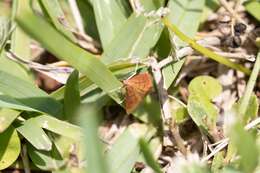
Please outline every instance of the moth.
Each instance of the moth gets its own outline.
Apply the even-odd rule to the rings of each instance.
[[[141,73],[134,76],[128,79],[123,81],[126,90],[125,101],[125,107],[127,114],[129,114],[133,112],[140,104],[143,100],[146,95],[150,92],[153,86],[153,83],[151,75],[147,72],[143,73]]]

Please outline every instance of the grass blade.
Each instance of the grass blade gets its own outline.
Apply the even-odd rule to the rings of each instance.
[[[121,103],[121,97],[118,91],[122,87],[122,83],[115,78],[112,73],[108,70],[104,64],[99,61],[96,57],[82,49],[73,44],[57,31],[47,22],[43,19],[35,16],[32,12],[28,10],[28,11],[24,12],[16,18],[19,25],[28,33],[35,39],[41,43],[47,50],[53,53],[57,57],[66,61],[88,77],[91,80],[113,98],[116,102]],[[42,26],[36,28],[34,26]],[[48,40],[52,40],[51,42]]]

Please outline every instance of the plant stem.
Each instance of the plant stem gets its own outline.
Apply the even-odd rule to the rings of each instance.
[[[232,68],[240,71],[248,75],[250,75],[251,71],[243,66],[239,64],[237,64],[231,61],[226,58],[219,55],[204,47],[196,43],[197,42],[187,36],[183,33],[174,25],[166,18],[163,18],[162,20],[165,25],[166,26],[173,32],[183,41],[187,43],[191,47],[200,53],[220,63]]]
[[[251,96],[257,79],[260,67],[260,52],[259,52],[256,59],[253,70],[251,74],[247,85],[246,88],[244,95],[242,98],[242,99],[239,109],[239,113],[242,115],[244,115],[248,106],[249,102]]]

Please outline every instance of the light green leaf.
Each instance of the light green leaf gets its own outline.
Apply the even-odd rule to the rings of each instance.
[[[173,23],[185,34],[189,36],[194,37],[199,27],[200,21],[202,14],[205,2],[205,0],[191,0],[193,1],[187,0],[170,0],[168,4],[168,8],[170,9],[169,20]],[[166,88],[169,88],[172,83],[173,83],[180,71],[185,61],[185,59],[183,59],[167,66],[162,70],[164,78],[164,83]],[[176,41],[175,41],[177,45],[174,46],[181,47],[187,45],[179,39],[175,37]],[[174,49],[176,48],[171,48]]]
[[[205,2],[205,0],[191,0],[193,1],[187,0],[170,0],[168,4],[169,10],[170,8],[170,13],[168,17],[171,22],[172,23],[176,25],[184,34],[190,37],[194,37],[198,29],[200,22],[200,18],[201,18]],[[181,41],[182,40],[177,39],[177,46],[183,46],[187,44]]]
[[[26,120],[22,125],[17,128],[17,131],[29,142],[36,148],[39,150],[43,150],[50,151],[52,147],[52,143],[49,138],[43,130],[38,124],[35,120],[35,119],[31,118],[33,119]]]
[[[79,75],[78,71],[75,70],[69,77],[66,84],[65,88],[64,99],[64,115],[66,120],[69,120],[69,122],[75,122],[76,118],[76,114],[79,108],[80,102],[79,82]]]
[[[101,60],[106,64],[110,64],[118,60],[136,58],[141,59],[146,57],[149,53],[151,48],[154,47],[159,38],[163,28],[160,22],[156,21],[158,19],[148,18],[142,15],[136,16],[136,14],[132,14],[127,21],[122,27],[113,40],[107,49],[102,55]]]
[[[254,171],[258,163],[258,149],[257,149],[255,136],[244,130],[244,128],[241,123],[237,121],[237,122],[234,123],[231,128],[229,134],[231,142],[236,147],[237,151],[240,156],[240,166],[244,173],[250,173]],[[242,142],[241,143],[241,138],[244,141]]]
[[[253,16],[259,21],[260,21],[260,12],[259,14],[260,8],[260,2],[256,0],[251,0],[253,1],[249,1],[245,3],[245,7],[247,12],[248,12]]]
[[[69,123],[65,121],[62,121],[53,117],[45,115],[41,115],[34,118],[32,118],[34,123],[35,123],[40,127],[55,133],[60,135],[63,136],[73,139],[77,141],[81,140],[83,136],[83,132],[81,128],[75,125]]]
[[[20,114],[22,112],[11,109],[8,109],[2,108],[4,109],[0,109],[0,133],[4,132],[12,123]]]
[[[215,79],[209,76],[200,76],[195,78],[190,82],[188,89],[190,94],[190,95],[188,99],[187,109],[191,117],[198,127],[202,128],[203,130],[210,131],[214,131],[216,127],[216,122],[218,114],[218,111],[214,105],[215,104],[212,104],[211,100],[217,96],[222,92],[222,87],[219,82]]]
[[[126,18],[120,8],[118,4],[115,0],[111,1],[103,0],[91,0],[95,15],[95,18],[97,25],[99,33],[103,48],[106,51],[113,38],[117,35],[119,30],[126,21]]]
[[[8,167],[18,158],[20,151],[20,140],[18,136],[17,132],[11,125],[9,128],[2,133],[0,133],[0,170],[2,170]]]

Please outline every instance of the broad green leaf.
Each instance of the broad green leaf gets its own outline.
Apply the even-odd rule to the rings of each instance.
[[[20,140],[18,136],[17,132],[11,125],[9,128],[2,133],[0,133],[0,170],[2,170],[8,167],[18,158],[20,151]]]
[[[258,163],[258,153],[259,153],[256,145],[256,141],[255,136],[244,130],[244,128],[241,123],[237,121],[231,127],[229,134],[229,135],[232,145],[233,143],[237,150],[237,152],[240,156],[240,166],[244,173],[250,173],[254,171]],[[242,140],[244,142],[241,142],[241,138]]]
[[[81,128],[75,125],[69,123],[65,121],[62,121],[53,117],[45,115],[41,115],[34,118],[32,118],[34,123],[35,123],[40,127],[55,133],[78,141],[81,140],[82,140],[83,134],[83,132]]]
[[[66,84],[65,88],[64,99],[64,118],[70,122],[75,122],[76,118],[76,114],[79,108],[80,102],[79,82],[79,75],[78,71],[75,70],[69,77]]]
[[[215,79],[209,76],[201,76],[194,78],[190,83],[188,87],[188,88],[190,95],[188,99],[187,109],[191,117],[198,127],[199,127],[208,132],[216,130],[216,122],[218,114],[218,111],[216,107],[212,104],[211,100],[217,96],[222,92],[222,87],[219,82]]]
[[[219,173],[242,173],[242,172],[234,168],[230,167],[226,166],[228,167],[226,167]]]
[[[11,109],[7,109],[3,108],[4,109],[0,109],[0,133],[4,132],[12,123],[20,114],[22,112],[15,110]]]
[[[101,60],[106,64],[110,64],[117,61],[117,60],[128,59],[136,58],[141,60],[146,57],[149,53],[151,48],[154,47],[159,38],[163,28],[160,22],[158,22],[158,19],[148,18],[143,15],[136,16],[136,14],[132,14],[128,19],[114,38],[109,46],[102,55]]]
[[[7,95],[12,97],[22,104],[35,110],[39,110],[39,111],[47,113],[51,115],[58,116],[61,114],[62,110],[62,105],[58,102],[52,98],[46,93],[31,83],[23,80],[5,72],[1,71],[0,72],[0,93]],[[16,84],[19,83],[19,85]]]
[[[84,129],[85,138],[84,139],[84,144],[86,149],[85,156],[86,154],[87,165],[86,172],[97,173],[107,173],[111,172],[107,169],[106,159],[104,159],[104,156],[102,150],[102,146],[99,139],[97,134],[98,130],[99,121],[100,111],[97,106],[98,105],[92,104],[88,105],[84,105],[80,111],[81,116],[81,124]]]
[[[85,75],[98,86],[102,89],[116,101],[119,103],[122,101],[120,93],[118,91],[122,87],[122,83],[115,78],[112,73],[108,70],[104,64],[99,61],[96,57],[77,46],[69,41],[62,35],[57,31],[47,22],[41,18],[37,17],[30,11],[24,11],[21,15],[16,18],[19,25],[31,36],[38,41],[49,51],[59,58],[64,60],[68,62],[68,63],[76,68]],[[34,26],[42,26],[36,28]]]
[[[113,38],[118,34],[118,32],[126,21],[126,18],[120,8],[118,4],[115,0],[111,1],[103,0],[91,0],[95,15],[95,18],[97,25],[103,49],[106,51]]]
[[[48,17],[57,30],[61,32],[61,33],[72,41],[76,42],[76,39],[72,33],[68,30],[69,29],[60,22],[63,20],[65,20],[65,16],[62,10],[58,0],[40,0],[38,1],[41,7],[43,12],[45,13],[46,17]]]
[[[169,0],[168,5],[169,10],[170,8],[169,20],[173,23],[185,34],[191,37],[194,37],[199,27],[201,17],[205,2],[205,0],[191,0],[193,1],[187,0]],[[185,61],[185,59],[183,59],[167,66],[162,70],[164,78],[164,83],[166,88],[169,88],[172,83],[173,83],[180,71]],[[175,41],[176,45],[174,46],[178,47],[176,48],[187,45],[179,39],[175,37]],[[171,35],[170,33],[170,37],[172,37]],[[174,47],[171,49],[175,49]]]
[[[43,170],[56,170],[65,165],[66,162],[63,159],[60,154],[55,145],[54,143],[50,151],[41,151],[35,148],[31,145],[29,143],[28,148],[28,153],[30,158],[37,167]]]
[[[34,119],[33,118],[25,121],[22,125],[17,128],[17,131],[29,142],[36,148],[39,150],[43,150],[50,151],[52,148],[52,143],[47,135]]]
[[[139,142],[140,148],[143,155],[147,164],[157,173],[163,173],[163,172],[156,160],[155,160],[153,155],[149,147],[149,145],[145,140],[141,138]]]
[[[259,14],[260,8],[260,2],[256,0],[252,0],[245,3],[245,5],[246,11],[256,18],[259,22],[260,20],[260,12]]]

